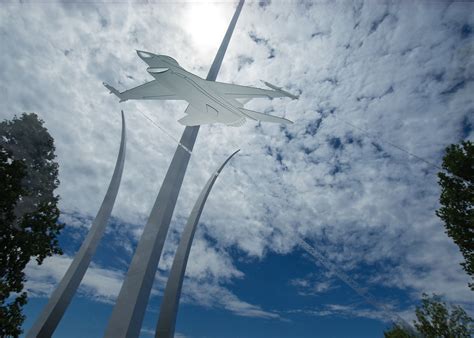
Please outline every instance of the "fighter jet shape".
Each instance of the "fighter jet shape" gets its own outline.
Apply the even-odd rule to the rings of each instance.
[[[149,66],[146,70],[156,79],[137,87],[121,92],[104,82],[104,86],[119,98],[121,102],[129,100],[183,100],[189,103],[185,111],[186,116],[177,121],[183,125],[192,126],[214,123],[221,123],[232,126],[240,126],[244,124],[247,118],[259,121],[289,124],[294,123],[287,119],[253,111],[244,108],[244,104],[255,98],[265,97],[269,98],[286,97],[295,99],[299,98],[271,84],[264,82],[271,90],[205,80],[183,69],[176,60],[168,56],[155,54],[143,51],[137,51],[138,56]]]

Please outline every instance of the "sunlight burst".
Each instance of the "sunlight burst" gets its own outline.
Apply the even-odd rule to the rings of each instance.
[[[227,26],[228,17],[225,10],[228,7],[213,3],[196,3],[190,5],[185,17],[185,28],[191,36],[193,42],[200,47],[207,48],[217,48],[219,45],[225,33],[226,26]]]

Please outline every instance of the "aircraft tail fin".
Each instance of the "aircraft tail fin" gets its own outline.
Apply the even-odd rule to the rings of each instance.
[[[117,89],[110,85],[104,82],[103,81],[103,85],[111,92],[109,93],[116,95],[120,100],[120,102],[126,101],[128,99],[124,99],[123,96]]]
[[[293,122],[287,119],[278,117],[276,116],[265,114],[243,108],[239,108],[240,112],[244,114],[246,116],[251,119],[260,121],[265,122],[279,123],[288,124],[293,124]]]

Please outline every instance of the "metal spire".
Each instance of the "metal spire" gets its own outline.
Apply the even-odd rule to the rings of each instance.
[[[51,337],[68,306],[78,287],[88,267],[103,234],[115,202],[120,184],[123,171],[126,149],[126,128],[124,114],[122,110],[122,128],[120,148],[114,172],[108,189],[101,206],[92,224],[88,234],[64,276],[57,287],[52,294],[47,304],[26,336],[30,338],[37,337]]]
[[[174,209],[191,154],[185,150],[185,148],[192,152],[199,129],[199,125],[191,127],[186,127],[181,138],[180,142],[184,147],[178,145],[145,227],[116,302],[105,333],[105,337],[113,338],[128,337],[138,337],[156,272]],[[215,81],[235,26],[245,0],[240,0],[232,19],[207,76],[207,80]]]
[[[173,262],[166,286],[162,302],[155,336],[157,338],[174,338],[175,326],[182,286],[185,272],[189,255],[197,225],[199,221],[201,214],[208,196],[218,176],[224,167],[235,154],[241,150],[237,150],[227,158],[225,162],[214,172],[204,187],[197,200],[192,210],[182,234]]]

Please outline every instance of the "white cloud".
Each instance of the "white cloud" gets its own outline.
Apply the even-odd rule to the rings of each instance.
[[[264,318],[281,318],[276,312],[267,311],[258,306],[239,299],[236,295],[221,284],[234,278],[242,278],[243,274],[234,267],[228,255],[224,252],[219,253],[201,238],[197,238],[192,250],[192,254],[187,268],[183,298],[183,302],[224,309],[240,316]],[[72,258],[67,256],[53,256],[45,259],[42,265],[38,265],[33,259],[26,267],[27,281],[24,286],[30,297],[48,297],[57,285],[71,263]],[[120,290],[124,276],[124,271],[107,269],[93,263],[88,270],[79,288],[79,294],[97,301],[113,304]],[[155,287],[152,292],[152,296],[161,296],[167,281],[166,275],[160,270],[156,276]],[[159,264],[168,270],[173,258],[171,253],[166,253]],[[167,251],[174,250],[167,245]],[[227,257],[227,260],[222,260],[222,257]]]
[[[147,336],[155,336],[155,330],[150,328],[142,328],[140,332],[142,335]],[[183,334],[178,332],[175,332],[174,335],[175,338],[185,338],[187,337]]]
[[[282,319],[280,315],[276,312],[263,310],[260,306],[249,303],[240,299],[228,289],[217,284],[203,283],[199,281],[185,280],[183,288],[183,301],[195,303],[205,306],[222,308],[239,316],[260,318],[267,319]]]
[[[297,278],[290,280],[290,284],[298,289],[298,295],[302,296],[317,295],[325,293],[335,288],[332,281],[331,281],[326,274],[324,277],[326,280],[318,282],[319,281],[312,281],[311,278],[305,279],[307,278]]]
[[[359,304],[350,304],[346,305],[338,304],[324,304],[324,305],[314,308],[293,309],[286,312],[290,314],[301,314],[310,316],[323,317],[331,316],[375,319],[384,322],[388,324],[394,321],[386,314],[376,309],[364,307]],[[401,318],[411,325],[414,318],[414,312],[411,308],[409,312],[401,313]]]
[[[229,255],[226,251],[214,247],[202,237],[203,232],[198,230],[191,250],[183,287],[181,302],[224,309],[240,316],[263,318],[280,318],[279,314],[273,311],[268,311],[263,309],[259,306],[240,299],[224,285],[232,281],[237,278],[244,278],[244,274],[235,267]],[[165,248],[165,252],[160,262],[160,267],[161,271],[157,274],[157,281],[160,289],[164,290],[167,280],[163,271],[169,270],[171,266],[176,246],[172,244],[177,239],[174,235],[168,242]]]
[[[71,262],[72,258],[65,256],[54,256],[44,260],[43,264],[39,265],[32,261],[27,265],[25,272],[27,276],[27,281],[24,285],[30,297],[40,297],[49,296],[65,273]],[[101,302],[112,303],[118,294],[123,280],[123,273],[120,271],[108,270],[97,266],[93,264],[89,268],[86,273],[79,289],[79,293]]]
[[[197,236],[187,273],[190,279],[213,281],[209,289],[221,294],[223,301],[208,295],[194,301],[204,304],[217,303],[235,313],[249,313],[270,318],[277,315],[235,298],[225,284],[245,276],[233,266],[230,248],[246,258],[263,259],[268,252],[288,253],[293,250],[300,235],[318,242],[331,260],[348,272],[355,272],[360,263],[378,267],[378,275],[364,278],[364,282],[400,287],[418,298],[422,291],[442,293],[452,302],[461,302],[471,296],[465,276],[458,264],[462,258],[434,215],[439,194],[435,174],[437,170],[380,140],[386,140],[439,165],[444,147],[465,137],[472,139],[473,83],[472,37],[462,38],[463,24],[472,25],[472,3],[407,3],[389,4],[357,2],[291,4],[284,2],[273,2],[264,8],[253,2],[245,6],[222,67],[218,80],[258,86],[261,78],[301,93],[300,100],[254,100],[249,107],[290,118],[296,123],[285,129],[275,125],[248,123],[239,129],[217,125],[202,127],[176,209],[173,230],[184,223],[202,186],[216,167],[232,150],[243,148],[218,179],[201,218],[200,228],[214,243]],[[113,214],[122,223],[117,246],[139,237],[177,144],[139,114],[140,108],[178,139],[183,128],[177,122],[186,104],[165,102],[129,102],[122,105],[101,86],[103,80],[124,90],[150,79],[133,49],[142,49],[174,56],[185,68],[205,77],[216,49],[197,44],[184,22],[190,8],[187,4],[160,3],[148,5],[15,4],[7,4],[0,13],[0,42],[5,52],[0,55],[1,119],[26,111],[37,111],[55,139],[60,169],[61,209],[88,219],[96,214],[109,182],[118,150],[120,134],[119,110],[126,110],[129,145],[123,179]],[[54,265],[28,269],[28,274],[42,281],[28,287],[44,295],[50,288],[49,278],[56,282],[68,261],[59,257]],[[109,280],[114,287],[104,290],[91,279],[84,288],[109,300],[119,287],[120,273],[95,266],[89,271],[100,281]],[[234,4],[215,4],[225,23],[231,18]],[[177,239],[175,234],[160,266],[168,269]],[[62,216],[69,226],[89,226],[84,223]],[[370,132],[371,137],[343,120]]]

